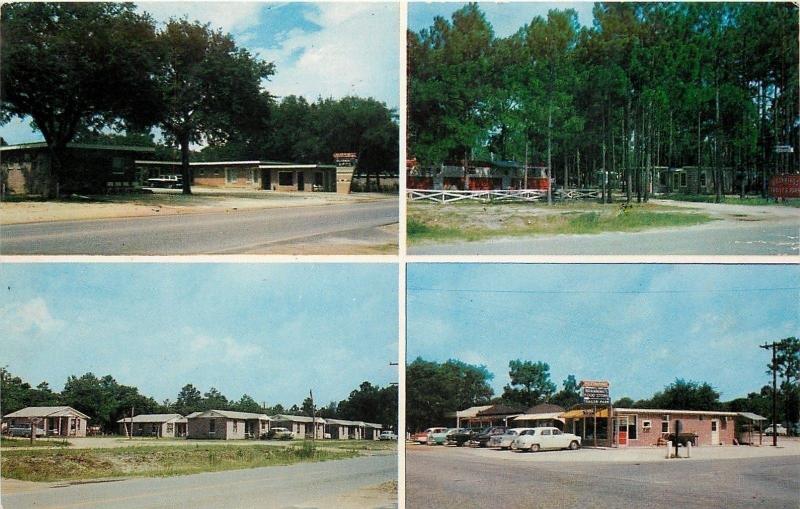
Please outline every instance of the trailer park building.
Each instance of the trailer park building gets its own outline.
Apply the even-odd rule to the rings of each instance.
[[[89,416],[69,406],[53,406],[51,407],[27,407],[4,416],[2,421],[10,426],[23,425],[29,425],[33,428],[42,428],[47,436],[70,437],[85,437],[87,433],[87,428]]]

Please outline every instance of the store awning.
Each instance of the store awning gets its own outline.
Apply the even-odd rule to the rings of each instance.
[[[563,413],[562,416],[565,419],[578,419],[591,417],[606,418],[608,417],[608,408],[599,408],[596,413],[591,409],[574,409]]]

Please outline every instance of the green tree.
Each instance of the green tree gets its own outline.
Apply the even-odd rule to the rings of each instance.
[[[191,194],[189,160],[189,144],[206,141],[212,144],[225,143],[235,131],[251,131],[265,129],[271,99],[268,93],[261,90],[261,83],[275,72],[273,64],[260,61],[244,49],[237,47],[231,36],[202,25],[182,20],[170,20],[158,37],[161,59],[156,79],[161,100],[159,109],[160,119],[158,123],[167,139],[179,146],[181,155],[184,194]]]
[[[716,410],[720,409],[719,393],[707,382],[688,381],[678,378],[661,392],[657,392],[649,401],[639,402],[637,406],[641,404],[646,408],[654,408],[674,410],[678,409],[689,410]]]
[[[203,400],[202,405],[205,410],[226,410],[229,406],[229,401],[218,389],[211,387],[203,396]]]
[[[578,389],[578,384],[574,375],[568,375],[567,379],[563,380],[563,388],[551,398],[550,402],[558,405],[564,408],[568,408],[579,403],[580,403],[580,395]]]
[[[406,377],[406,417],[407,425],[410,430],[416,430],[435,425],[441,425],[449,419],[448,415],[458,410],[487,403],[494,392],[488,382],[494,377],[484,366],[475,366],[452,359],[444,363],[429,361],[418,358],[407,366]]]
[[[239,400],[233,404],[234,407],[237,411],[255,413],[262,413],[263,411],[262,407],[250,396],[245,393]]]
[[[504,386],[504,391],[501,397],[504,402],[510,405],[521,405],[527,408],[548,400],[556,390],[556,385],[550,380],[549,365],[543,362],[522,361],[518,359],[509,362],[509,376],[511,381],[509,385]]]
[[[177,412],[185,416],[196,411],[201,411],[203,402],[201,392],[196,387],[191,384],[187,384],[182,387],[177,396],[175,407]]]
[[[51,198],[56,195],[62,171],[66,147],[82,127],[96,128],[117,123],[122,120],[129,125],[143,126],[153,121],[153,112],[157,111],[152,77],[155,69],[155,34],[153,22],[148,16],[137,14],[132,3],[19,3],[3,4],[0,25],[0,45],[3,49],[3,57],[0,61],[0,123],[6,123],[14,116],[24,118],[29,116],[46,141],[51,157],[50,172],[45,193]]]

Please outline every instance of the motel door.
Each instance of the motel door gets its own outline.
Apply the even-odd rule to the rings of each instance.
[[[300,171],[301,172],[297,172],[297,190],[300,191],[304,191],[304,172]]]
[[[714,418],[711,422],[711,445],[718,445],[720,441],[719,438],[719,420]]]
[[[628,444],[628,434],[629,416],[625,415],[615,417],[614,422],[614,431],[617,437],[617,442],[618,446],[622,447],[626,447]]]

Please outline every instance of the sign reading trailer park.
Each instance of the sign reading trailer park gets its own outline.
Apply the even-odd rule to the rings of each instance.
[[[605,405],[610,404],[610,385],[608,381],[590,380],[582,380],[579,385],[581,392],[581,399],[584,404],[601,404]]]

